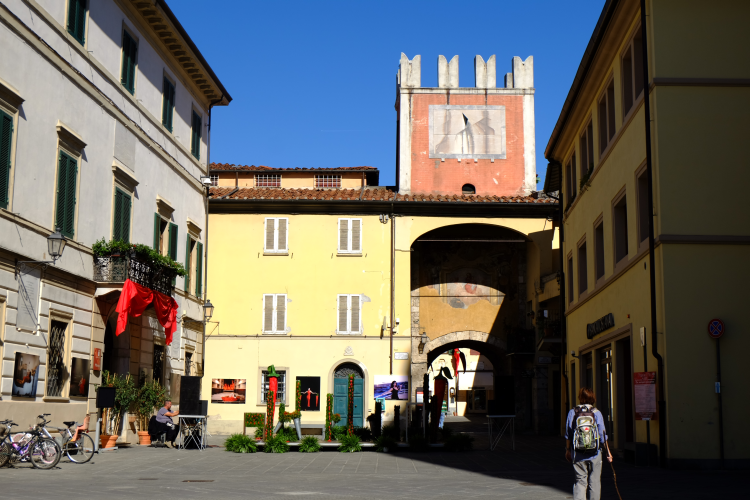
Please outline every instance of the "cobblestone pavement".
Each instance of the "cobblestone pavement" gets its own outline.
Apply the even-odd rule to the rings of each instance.
[[[78,499],[163,498],[216,500],[234,498],[267,499],[306,498],[359,499],[559,499],[572,498],[572,467],[564,461],[561,438],[516,436],[516,452],[506,440],[493,453],[479,448],[481,441],[477,439],[477,450],[464,453],[441,452],[380,454],[372,451],[350,454],[328,451],[312,454],[293,452],[285,454],[236,454],[226,452],[220,445],[224,438],[217,436],[208,441],[215,446],[204,451],[162,449],[134,446],[96,455],[90,464],[78,465],[63,459],[56,469],[48,471],[36,470],[26,463],[0,469],[0,494],[1,498],[46,499],[52,497]],[[615,463],[620,491],[624,500],[660,498],[689,499],[724,498],[743,498],[747,488],[741,482],[744,472],[714,471],[663,471],[656,468],[639,468],[621,462]],[[605,463],[602,499],[617,499],[611,469]]]

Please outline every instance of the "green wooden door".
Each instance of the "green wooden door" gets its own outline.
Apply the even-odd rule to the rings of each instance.
[[[346,426],[347,421],[348,407],[347,401],[348,397],[348,378],[334,378],[334,405],[333,412],[341,414],[341,420],[338,425],[342,426]],[[353,424],[356,427],[363,427],[363,409],[364,381],[360,378],[354,378],[354,401]]]

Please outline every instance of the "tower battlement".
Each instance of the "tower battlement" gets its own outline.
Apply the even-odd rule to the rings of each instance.
[[[504,74],[503,87],[497,87],[496,57],[493,53],[485,62],[481,55],[476,55],[474,59],[474,73],[475,77],[474,88],[489,89],[501,88],[510,89],[533,89],[533,56],[528,56],[525,61],[516,55],[511,61],[511,72]],[[397,85],[402,88],[421,88],[421,55],[416,55],[411,61],[406,54],[402,53],[397,74]],[[459,84],[459,56],[455,55],[449,62],[444,55],[439,55],[437,63],[438,79],[438,88],[461,88]]]

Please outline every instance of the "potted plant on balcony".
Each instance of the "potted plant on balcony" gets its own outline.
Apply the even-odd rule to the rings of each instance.
[[[163,405],[166,398],[166,391],[159,382],[155,381],[145,381],[138,391],[137,398],[135,405],[135,411],[137,416],[138,426],[138,436],[140,445],[151,445],[151,438],[147,430],[149,421],[155,410]]]

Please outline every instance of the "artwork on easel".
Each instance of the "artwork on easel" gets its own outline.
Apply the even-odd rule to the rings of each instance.
[[[300,376],[295,379],[301,383],[301,398],[300,411],[320,411],[320,377],[306,376]]]

